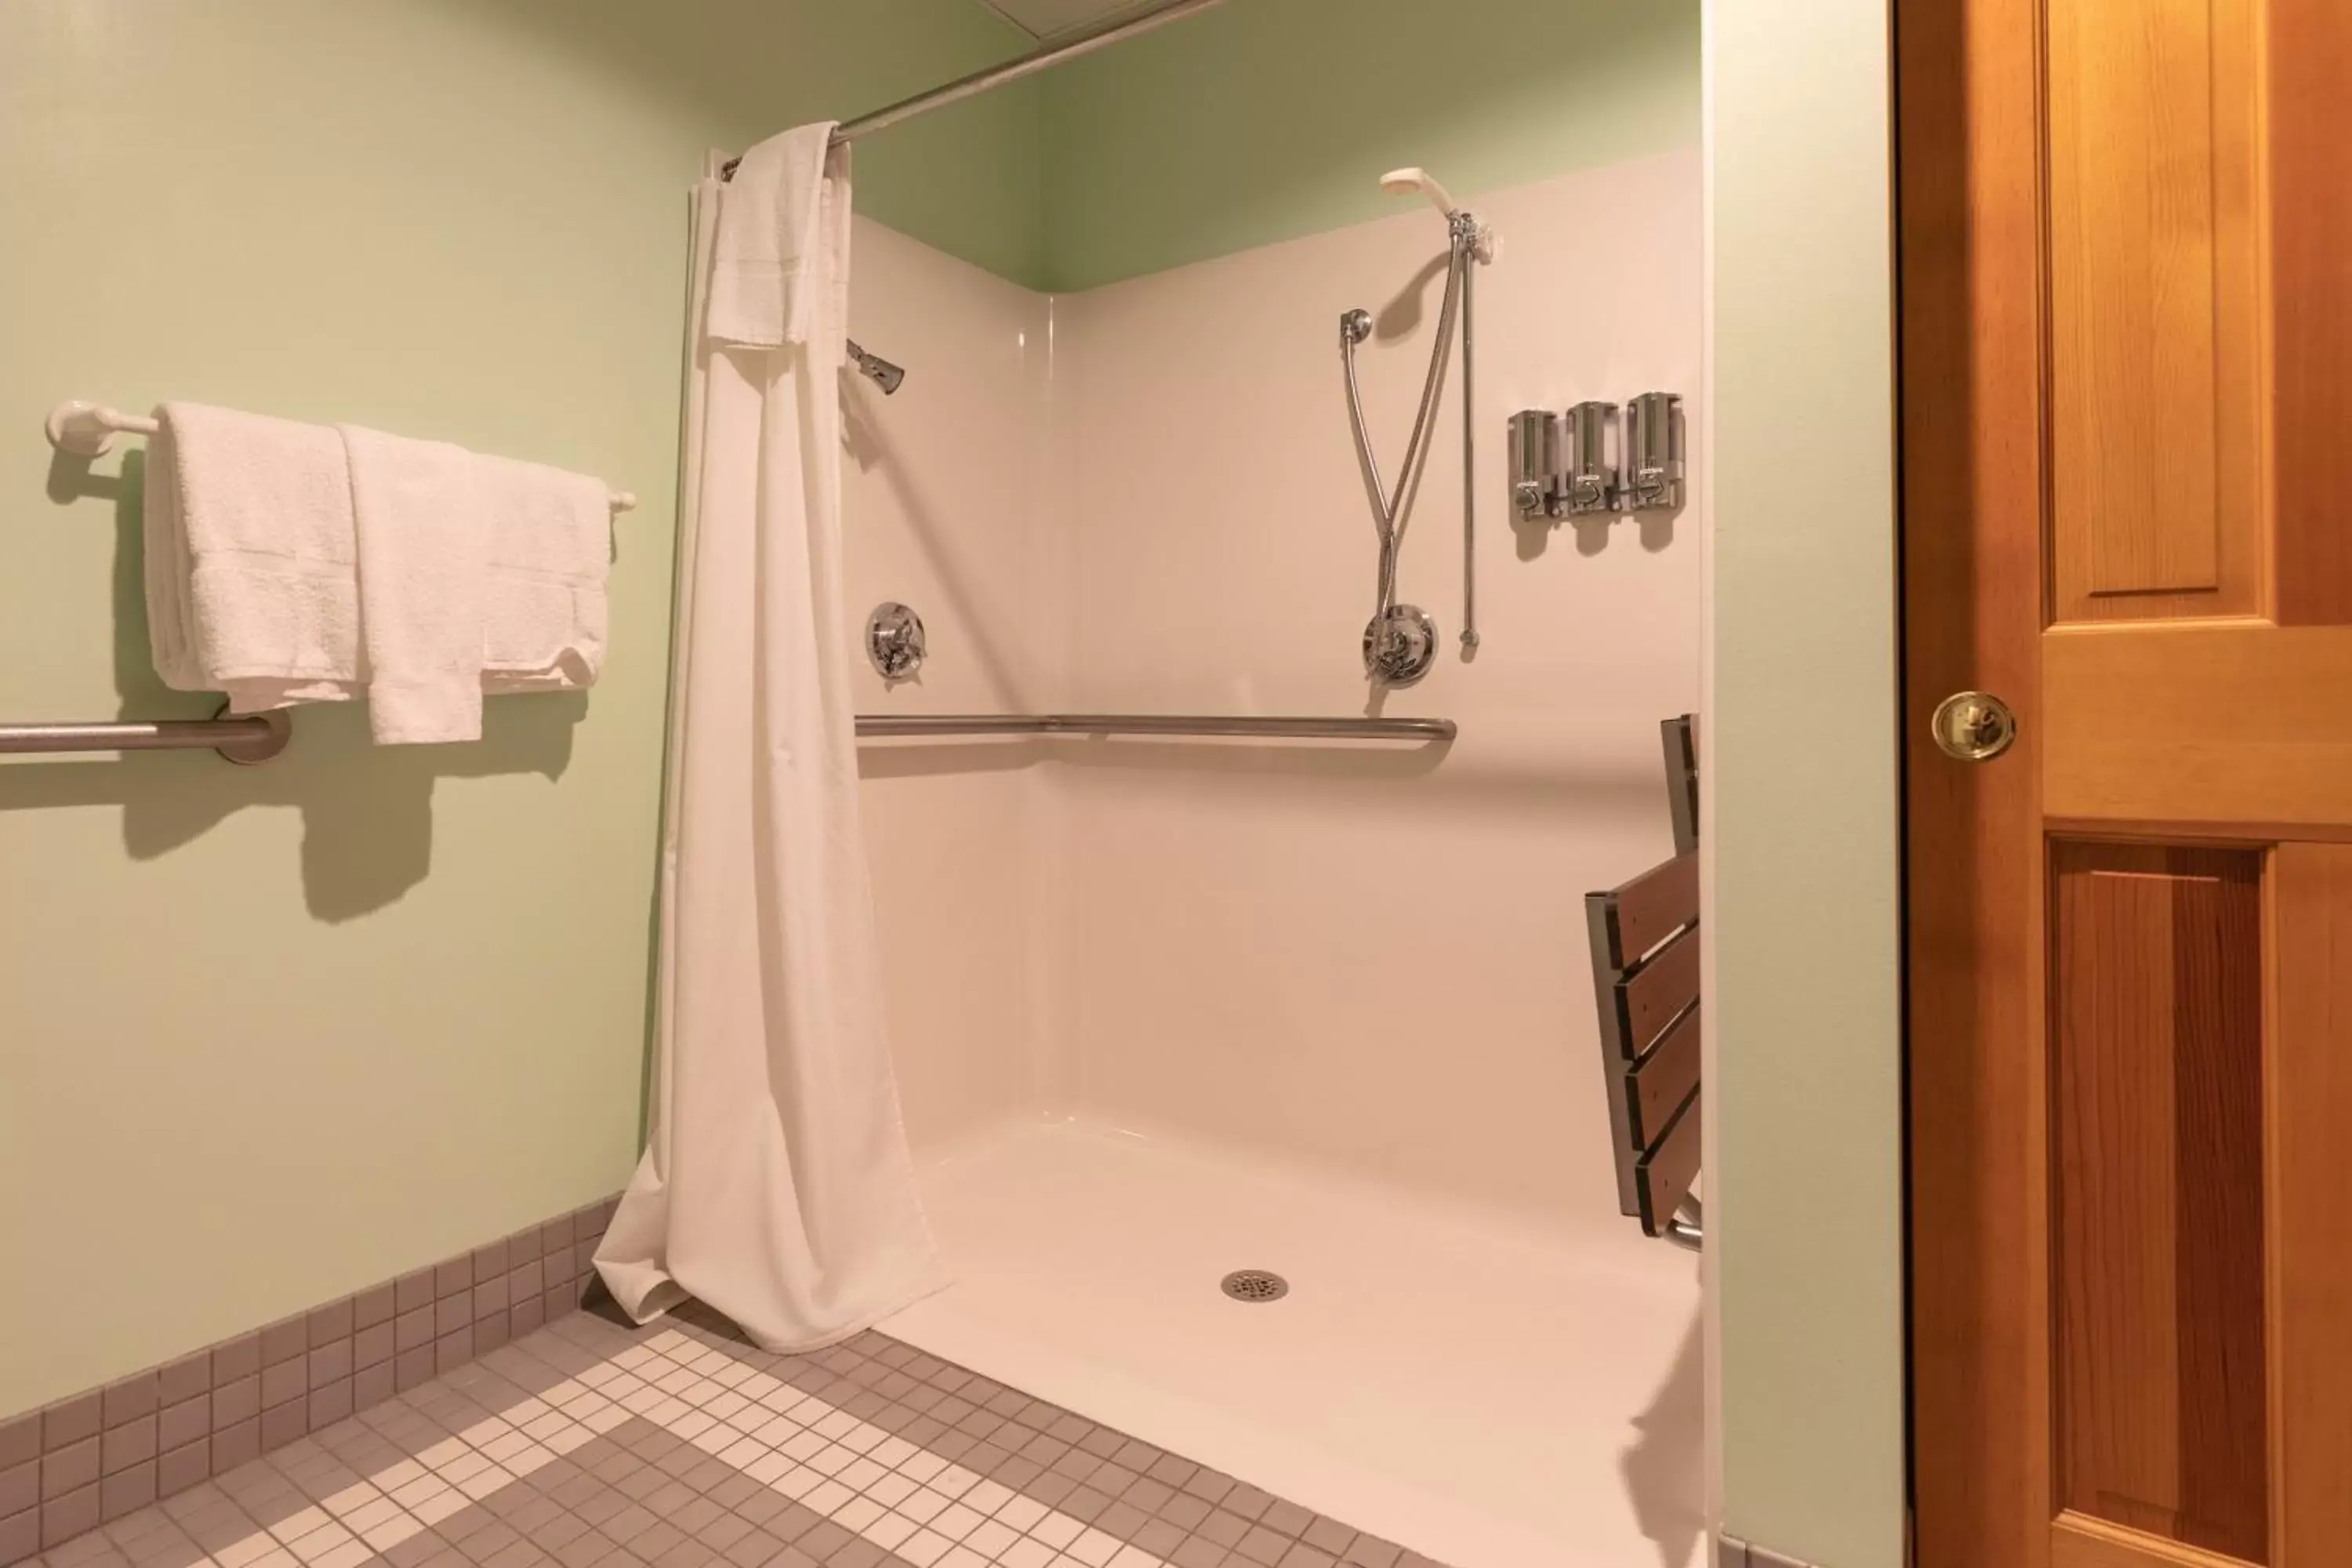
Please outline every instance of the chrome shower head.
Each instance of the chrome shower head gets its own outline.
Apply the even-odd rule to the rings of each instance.
[[[894,395],[904,382],[906,371],[897,364],[869,353],[853,341],[847,343],[848,355],[859,373],[875,382],[886,395]]]

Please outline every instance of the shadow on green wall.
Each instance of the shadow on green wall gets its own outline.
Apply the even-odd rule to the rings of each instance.
[[[241,810],[291,807],[304,815],[301,868],[307,909],[320,921],[342,922],[385,908],[424,879],[431,869],[431,801],[437,780],[529,773],[557,780],[570,763],[573,729],[588,711],[586,693],[507,698],[486,705],[483,740],[476,745],[440,747],[375,747],[369,739],[362,703],[308,706],[296,720],[294,742],[282,756],[258,767],[236,767],[209,752],[127,754],[115,761],[21,762],[0,767],[0,812],[107,805],[121,807],[124,847],[134,860],[155,860],[184,847]],[[113,667],[121,718],[208,718],[219,705],[216,696],[172,690],[155,674],[151,661],[142,565],[142,506],[144,453],[126,453],[120,475],[93,472],[88,461],[59,455],[50,469],[49,498],[61,502],[96,496],[114,501]]]

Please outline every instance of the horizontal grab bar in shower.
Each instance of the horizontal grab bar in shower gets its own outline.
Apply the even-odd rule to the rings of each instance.
[[[861,715],[856,721],[859,736],[877,739],[970,736],[1128,735],[1452,742],[1459,731],[1451,720],[1149,715]],[[229,761],[246,763],[265,762],[283,752],[290,738],[289,716],[283,710],[257,715],[196,720],[0,724],[0,754],[197,749],[214,749]]]
[[[228,761],[243,763],[266,762],[284,751],[290,739],[290,723],[284,710],[248,716],[188,720],[0,724],[0,754],[46,753],[108,751],[213,749]]]
[[[857,733],[866,738],[1035,735],[1260,737],[1305,739],[1453,741],[1459,731],[1453,720],[1412,719],[1054,714],[1050,715],[992,715],[858,716]]]

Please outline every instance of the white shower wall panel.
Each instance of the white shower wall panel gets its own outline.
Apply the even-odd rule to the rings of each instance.
[[[1444,296],[1444,227],[1430,208],[1156,275],[1057,302],[1054,393],[1072,702],[1084,710],[1445,716],[1462,726],[1451,748],[1245,742],[1091,744],[1066,749],[1068,1034],[1060,1049],[1069,1103],[1091,1120],[1404,1184],[1560,1226],[1618,1227],[1581,895],[1620,882],[1671,853],[1658,722],[1696,707],[1701,603],[1696,512],[1515,526],[1507,492],[1505,421],[1512,411],[1678,391],[1689,426],[1699,425],[1700,164],[1695,152],[1599,169],[1478,198],[1500,252],[1476,277],[1479,651],[1463,656],[1461,409],[1451,380],[1404,542],[1399,593],[1437,618],[1444,652],[1423,682],[1383,696],[1366,686],[1359,643],[1374,598],[1375,533],[1342,403],[1338,321],[1362,305],[1378,324],[1361,356],[1368,416],[1387,477],[1396,474]]]
[[[1343,410],[1337,323],[1355,305],[1381,323],[1363,355],[1368,413],[1391,476],[1418,397],[1443,289],[1444,226],[1428,208],[1049,301],[870,225],[859,228],[855,330],[910,373],[896,398],[852,377],[848,510],[853,619],[885,597],[916,605],[932,633],[922,680],[891,688],[860,667],[864,712],[1108,711],[1452,717],[1462,728],[1452,746],[1243,741],[878,742],[862,751],[894,1048],[929,1209],[957,1284],[893,1319],[890,1332],[1448,1562],[1517,1568],[1684,1567],[1703,1548],[1696,1266],[1618,1215],[1581,900],[1671,853],[1658,722],[1697,706],[1701,591],[1696,513],[1514,526],[1506,489],[1504,421],[1513,410],[1678,391],[1698,450],[1700,168],[1694,152],[1480,196],[1501,252],[1477,277],[1480,652],[1461,656],[1461,406],[1449,390],[1404,545],[1401,594],[1437,617],[1444,652],[1421,685],[1382,694],[1366,686],[1358,645],[1374,597],[1374,533]],[[1214,1283],[1242,1265],[1285,1271],[1293,1292],[1274,1307],[1237,1306]]]
[[[863,219],[854,233],[853,335],[870,350],[910,367],[901,391],[887,398],[867,379],[845,372],[845,492],[849,618],[861,644],[867,612],[884,600],[910,604],[923,617],[933,656],[915,680],[888,685],[860,654],[855,670],[860,712],[1011,711],[1048,700],[1049,522],[1043,499],[1050,310],[1045,298]],[[862,748],[863,794],[893,1043],[908,1129],[919,1155],[954,1147],[983,1129],[1036,1110],[1047,1093],[1046,944],[1062,893],[1044,881],[1058,836],[1034,746],[892,743]]]

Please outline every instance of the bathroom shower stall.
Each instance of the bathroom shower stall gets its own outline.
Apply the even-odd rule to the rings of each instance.
[[[1459,240],[1420,200],[1378,199],[1382,172],[1445,152],[1382,142],[1320,151],[1349,215],[1088,287],[1017,285],[870,221],[857,225],[852,336],[907,372],[901,387],[845,374],[849,620],[894,604],[920,617],[925,658],[858,670],[860,715],[1302,715],[1450,721],[1446,738],[869,734],[860,758],[894,1054],[926,1206],[954,1284],[882,1324],[887,1332],[1454,1563],[1594,1567],[1696,1563],[1704,1537],[1700,1263],[1620,1215],[1582,904],[1673,852],[1659,722],[1698,708],[1702,581],[1696,512],[1670,504],[1528,516],[1513,493],[1509,416],[1675,391],[1687,450],[1706,419],[1700,370],[1701,169],[1694,122],[1687,146],[1612,158],[1486,160],[1463,203],[1495,239],[1476,274],[1471,467],[1463,455],[1463,354],[1441,378],[1418,483],[1402,474],[1395,584],[1381,577],[1332,323],[1363,307],[1354,365],[1371,446],[1395,463],[1422,404]],[[1303,37],[1284,58],[1216,59],[1219,33],[1188,21],[1066,67],[1112,147],[1145,140],[1197,204],[1219,170],[1185,166],[1189,109],[1161,89],[1188,71],[1257,81],[1326,67]],[[1435,626],[1426,673],[1409,683],[1368,676],[1367,612],[1392,602],[1423,605]],[[1466,161],[1509,122],[1493,115],[1454,139]],[[1479,639],[1456,619],[1475,587]]]

